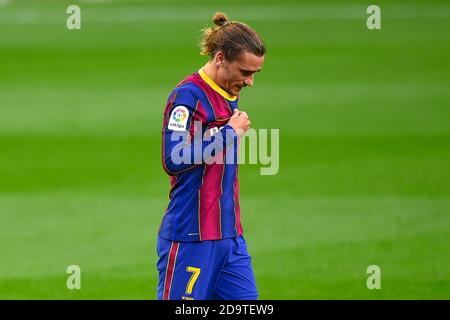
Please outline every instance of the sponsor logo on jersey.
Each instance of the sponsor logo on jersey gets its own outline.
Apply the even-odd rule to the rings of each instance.
[[[214,127],[206,130],[203,137],[205,139],[210,139],[210,137],[224,128],[224,126],[220,126],[222,127]]]

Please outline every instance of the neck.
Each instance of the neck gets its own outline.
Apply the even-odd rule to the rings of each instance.
[[[215,82],[216,84],[220,86],[220,84],[218,80],[218,74],[217,69],[212,62],[208,62],[204,67],[203,65],[203,71],[207,74],[209,78]]]
[[[199,70],[199,74],[202,79],[215,91],[225,98],[231,101],[235,101],[237,97],[231,94],[224,89],[214,80],[213,81],[214,75],[216,75],[216,79],[218,78],[217,76],[217,72],[215,73],[214,70],[216,69],[211,70],[210,68],[209,71],[206,65]]]

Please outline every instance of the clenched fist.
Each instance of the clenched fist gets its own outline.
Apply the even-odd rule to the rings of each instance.
[[[251,122],[250,121],[248,116],[246,112],[242,112],[237,109],[235,109],[233,114],[231,118],[229,120],[227,124],[234,128],[234,129],[236,133],[239,138],[245,135],[245,134],[250,127]]]

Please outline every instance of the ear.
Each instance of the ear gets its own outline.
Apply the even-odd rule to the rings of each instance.
[[[225,56],[223,52],[219,50],[215,55],[213,60],[216,67],[220,67],[223,63],[225,59]]]

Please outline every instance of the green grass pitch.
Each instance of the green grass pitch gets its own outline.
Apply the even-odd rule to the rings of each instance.
[[[207,1],[157,1],[0,1],[0,299],[155,299],[157,279],[155,242],[158,228],[168,200],[169,182],[160,164],[160,136],[162,113],[167,95],[177,82],[206,63],[198,49],[200,29],[208,25],[216,9],[253,26],[266,40],[268,51],[263,71],[256,76],[254,88],[242,90],[240,105],[251,117],[253,128],[280,129],[280,169],[277,175],[261,176],[257,165],[240,166],[241,210],[245,235],[252,258],[261,299],[450,299],[450,58],[450,6],[447,2],[379,1],[382,12],[382,30],[367,30],[367,1],[323,2],[228,0],[221,5]],[[82,10],[81,30],[66,29],[66,6],[77,2]],[[66,289],[66,267],[72,264],[81,266],[81,290]],[[366,286],[368,265],[381,267],[381,290],[369,290]]]

